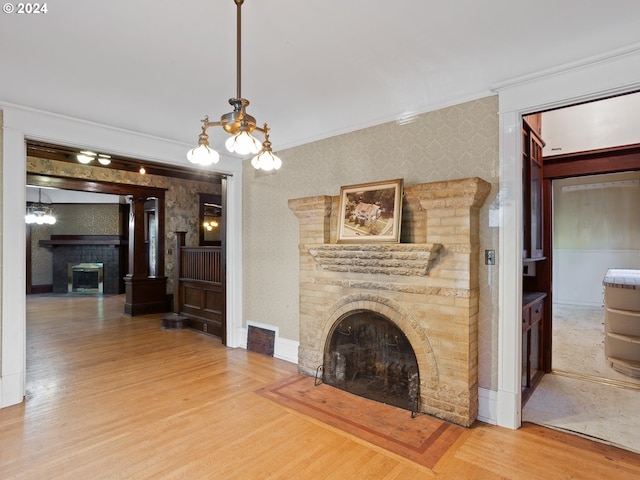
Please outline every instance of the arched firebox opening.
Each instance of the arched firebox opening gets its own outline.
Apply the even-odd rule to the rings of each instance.
[[[390,320],[381,314],[368,310],[354,310],[342,316],[334,325],[328,336],[323,361],[323,382],[363,397],[389,404],[415,412],[419,411],[419,372],[415,353],[405,334]]]

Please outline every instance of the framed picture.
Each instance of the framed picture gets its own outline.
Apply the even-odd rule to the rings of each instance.
[[[388,181],[346,186],[341,187],[340,202],[340,212],[337,241],[341,243],[354,243],[399,242],[402,209],[403,179],[397,179]]]

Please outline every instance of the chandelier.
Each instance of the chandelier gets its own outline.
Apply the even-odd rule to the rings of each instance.
[[[25,221],[28,224],[36,224],[41,225],[45,224],[52,225],[56,223],[56,219],[53,215],[52,207],[41,203],[41,189],[39,189],[39,197],[38,202],[27,206]]]
[[[276,170],[281,167],[282,161],[272,151],[268,133],[269,129],[266,122],[262,127],[257,126],[256,119],[245,111],[250,102],[242,97],[241,92],[241,6],[245,0],[234,0],[237,7],[237,90],[236,97],[229,99],[229,104],[233,107],[233,111],[222,115],[220,121],[210,121],[207,115],[202,121],[202,131],[199,136],[198,145],[187,153],[188,160],[194,164],[206,166],[219,161],[219,154],[209,146],[209,138],[206,132],[209,127],[220,126],[231,135],[224,144],[230,152],[241,155],[256,154],[251,161],[253,167],[266,171]],[[264,136],[264,142],[260,141],[252,135],[257,131]]]

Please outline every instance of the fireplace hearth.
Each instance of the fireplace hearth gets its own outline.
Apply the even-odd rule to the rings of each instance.
[[[478,337],[480,245],[479,232],[479,211],[490,191],[490,184],[479,178],[464,179],[405,186],[404,192],[401,243],[337,244],[339,196],[317,196],[289,200],[289,206],[299,220],[300,232],[299,310],[300,336],[298,367],[301,373],[313,377],[322,366],[324,382],[387,403],[397,402],[396,406],[411,409],[416,403],[420,411],[468,427],[475,421],[478,411]],[[362,337],[371,337],[370,341],[360,343]]]

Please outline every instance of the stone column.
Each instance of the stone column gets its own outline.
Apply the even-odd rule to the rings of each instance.
[[[449,392],[425,399],[434,409],[452,411],[458,423],[469,425],[477,418],[478,398],[478,329],[480,246],[479,229],[479,211],[490,191],[491,185],[478,177],[466,179],[438,182],[413,186],[410,197],[420,205],[419,210],[426,215],[426,242],[444,244],[446,252],[436,268],[430,272],[430,279],[433,290],[429,303],[437,306],[430,315],[431,319],[438,318],[442,321],[428,321],[429,338],[435,343],[446,346],[449,355],[438,354],[440,371],[449,384]],[[454,406],[456,401],[462,403]]]

